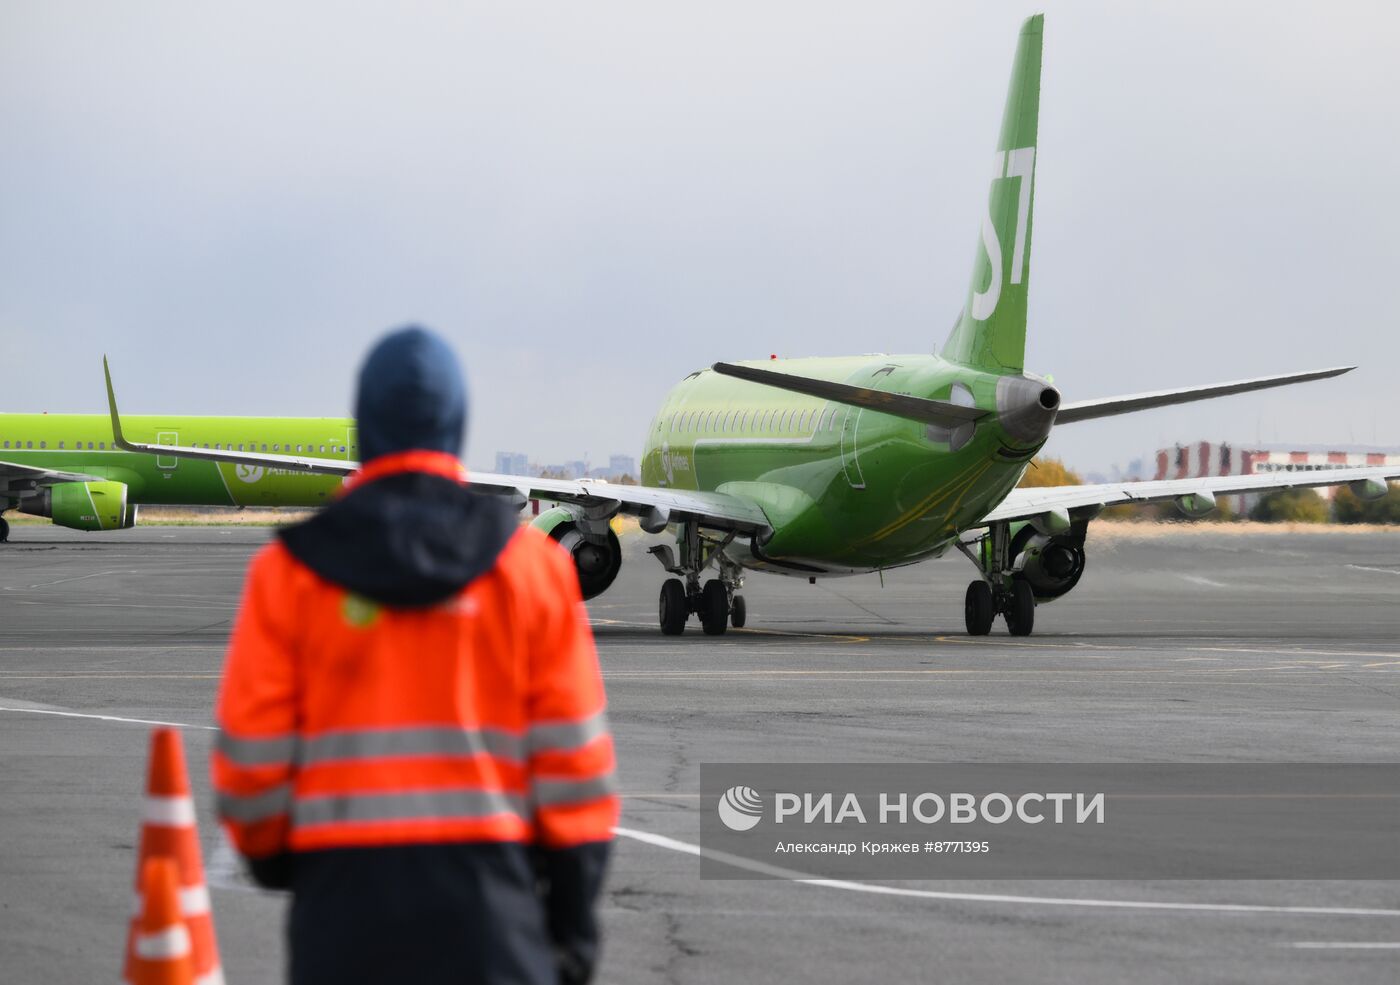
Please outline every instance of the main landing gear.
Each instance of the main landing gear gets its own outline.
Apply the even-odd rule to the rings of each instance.
[[[996,616],[1003,615],[1010,635],[1027,637],[1033,631],[1036,604],[1034,593],[1028,581],[1012,569],[1013,559],[1009,557],[1010,533],[1008,524],[993,524],[988,534],[969,545],[959,541],[957,546],[982,572],[983,578],[969,584],[965,598],[965,625],[969,635],[984,636],[989,634]]]
[[[8,542],[10,527],[8,522],[2,517],[0,517],[0,543]]]
[[[743,597],[737,593],[743,584],[742,568],[724,556],[723,549],[734,539],[732,532],[718,543],[702,540],[696,524],[684,523],[677,539],[680,552],[679,563],[668,545],[656,545],[649,551],[667,571],[678,576],[666,580],[661,587],[659,602],[659,622],[663,635],[675,636],[683,633],[690,615],[697,614],[705,635],[717,636],[724,634],[729,625],[742,629],[746,620],[746,607]],[[714,562],[718,569],[718,576],[701,584],[701,575]]]

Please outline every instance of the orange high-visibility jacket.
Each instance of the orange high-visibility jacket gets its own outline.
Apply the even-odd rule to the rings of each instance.
[[[559,848],[609,839],[619,810],[614,788],[614,749],[604,716],[604,694],[598,662],[571,558],[546,536],[528,528],[511,533],[491,568],[442,602],[410,608],[385,606],[318,576],[279,541],[259,551],[252,563],[241,610],[233,633],[216,711],[220,730],[212,765],[219,814],[240,853],[253,859],[321,849],[466,842],[516,842]],[[364,470],[353,485],[410,470],[445,476],[460,466],[445,456],[419,454]]]

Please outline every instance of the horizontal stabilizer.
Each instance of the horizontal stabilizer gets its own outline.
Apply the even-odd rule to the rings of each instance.
[[[1335,377],[1353,370],[1355,366],[1349,366],[1249,379],[1203,386],[1151,392],[1061,404],[1055,423],[1063,424],[1130,413],[1143,410],[1191,402],[1310,381]]]
[[[984,418],[988,411],[941,401],[767,370],[720,362],[711,367],[716,373],[801,394],[869,409],[890,415],[945,427],[953,427]]]

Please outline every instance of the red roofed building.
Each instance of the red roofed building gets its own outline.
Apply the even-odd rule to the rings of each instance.
[[[1301,472],[1350,467],[1400,465],[1400,449],[1362,446],[1305,446],[1276,444],[1232,445],[1228,443],[1194,442],[1158,450],[1150,460],[1155,461],[1155,473],[1148,478],[1163,479],[1226,475],[1248,475],[1275,472]],[[1247,512],[1259,498],[1259,494],[1232,496],[1229,505],[1238,513]],[[1320,487],[1318,493],[1330,500],[1336,487]]]

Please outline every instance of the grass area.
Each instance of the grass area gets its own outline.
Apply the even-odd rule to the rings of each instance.
[[[1331,532],[1362,535],[1400,533],[1400,526],[1379,524],[1304,523],[1264,523],[1252,521],[1235,521],[1230,523],[1115,519],[1090,523],[1090,539],[1130,538],[1135,539],[1187,536],[1227,537],[1264,534],[1325,533]],[[137,526],[279,526],[301,521],[313,515],[314,510],[295,508],[249,507],[205,507],[197,508],[152,505],[140,507]],[[11,525],[19,527],[50,525],[50,519],[10,511],[2,514]],[[612,522],[613,530],[621,536],[635,536],[641,533],[636,518],[618,515]],[[533,518],[527,509],[521,517],[522,524]]]
[[[308,518],[314,511],[302,509],[251,507],[241,509],[234,507],[205,507],[195,508],[172,506],[147,505],[139,507],[137,526],[278,526],[296,522]],[[52,523],[48,518],[31,516],[11,511],[4,514],[6,520],[13,526],[44,526]]]
[[[1134,520],[1117,519],[1090,522],[1088,540],[1139,539],[1174,537],[1203,537],[1222,538],[1257,535],[1310,534],[1342,534],[1357,535],[1400,534],[1400,526],[1381,524],[1345,524],[1333,522],[1318,523],[1237,521],[1229,522]]]

